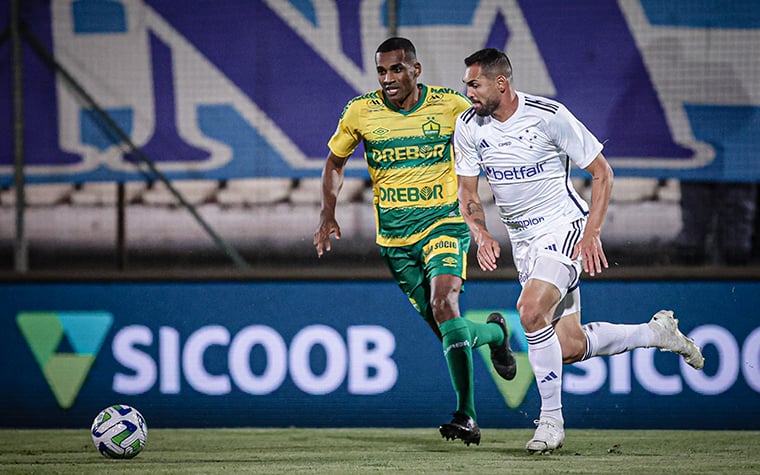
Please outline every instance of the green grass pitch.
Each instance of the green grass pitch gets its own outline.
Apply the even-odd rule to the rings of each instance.
[[[435,428],[417,429],[302,429],[149,429],[147,446],[143,452],[132,460],[110,460],[103,457],[93,447],[88,430],[0,430],[0,473],[19,474],[195,474],[308,473],[331,474],[443,474],[458,473],[491,474],[573,473],[578,474],[731,474],[760,473],[760,431],[567,430],[565,446],[551,455],[528,455],[523,446],[532,434],[532,429],[484,429],[481,444],[468,447],[459,441],[443,440]]]

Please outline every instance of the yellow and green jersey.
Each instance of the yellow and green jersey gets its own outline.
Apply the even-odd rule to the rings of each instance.
[[[455,171],[451,141],[457,116],[471,105],[467,98],[452,89],[433,86],[419,85],[421,89],[420,100],[411,111],[397,109],[385,101],[383,91],[379,89],[352,99],[343,110],[336,130],[328,144],[331,151],[339,157],[349,157],[361,141],[364,142],[366,162],[373,185],[375,214],[377,229],[377,243],[382,246],[395,247],[413,244],[426,236],[437,226],[446,223],[463,223],[457,200],[457,177]]]

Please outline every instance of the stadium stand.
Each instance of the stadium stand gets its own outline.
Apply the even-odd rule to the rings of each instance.
[[[220,204],[226,206],[251,206],[266,205],[280,202],[288,200],[293,185],[291,178],[253,178],[249,179],[230,179],[223,188],[219,189],[216,195],[216,201]]]
[[[658,179],[648,178],[627,178],[616,178],[611,197],[611,202],[626,203],[633,203],[645,201],[653,201],[657,196],[659,185]]]
[[[218,182],[210,180],[178,180],[172,182],[172,186],[181,194],[188,203],[196,205],[204,203],[208,201],[214,196],[219,185]],[[157,182],[151,187],[141,194],[141,198],[142,202],[148,205],[159,206],[176,206],[180,204],[177,199],[163,182]]]
[[[64,183],[47,183],[43,184],[26,184],[25,202],[27,206],[53,206],[65,202],[70,196],[73,191],[72,185]],[[15,189],[10,188],[3,191],[0,200],[6,206],[15,206],[16,200],[16,196]]]
[[[85,183],[73,190],[70,196],[70,201],[73,206],[112,206],[116,205],[118,201],[117,190],[117,184],[112,182]],[[125,199],[128,204],[138,199],[146,188],[145,183],[135,182],[130,182],[125,184]]]
[[[298,204],[317,204],[321,203],[321,180],[318,178],[307,178],[299,180],[298,184],[293,190],[289,198],[291,203]],[[345,178],[343,186],[338,198],[339,203],[353,202],[359,198],[365,186],[364,180],[357,178]]]
[[[197,206],[199,211],[220,235],[252,257],[260,256],[289,258],[312,255],[311,243],[313,230],[317,223],[320,203],[320,182],[318,178],[301,179],[296,186],[290,178],[256,178],[219,182],[212,180],[180,180],[173,183],[187,201]],[[79,185],[26,185],[26,197],[30,205],[26,213],[26,232],[32,251],[37,248],[53,249],[63,244],[66,250],[91,248],[106,249],[113,247],[116,222],[116,185],[112,183],[87,183]],[[641,252],[666,255],[672,241],[680,229],[680,212],[677,180],[617,178],[603,235],[604,243],[611,255],[624,256]],[[163,184],[157,181],[152,187],[142,183],[126,183],[127,198],[126,221],[128,246],[131,251],[149,250],[154,253],[207,249],[214,252],[213,244]],[[365,179],[348,178],[340,195],[343,205],[338,207],[338,217],[344,238],[336,249],[345,259],[374,253],[374,216],[371,209],[372,191]],[[15,189],[9,187],[0,194],[0,242],[11,243],[14,238]],[[490,230],[506,242],[506,234],[500,223],[486,180],[480,180],[480,189]],[[575,186],[585,199],[590,199],[590,182],[583,178],[572,178]],[[664,262],[661,257],[652,258],[658,263]]]

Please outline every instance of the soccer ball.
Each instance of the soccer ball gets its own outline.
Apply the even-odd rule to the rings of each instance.
[[[130,459],[139,454],[145,447],[147,440],[147,426],[143,417],[139,411],[132,407],[122,404],[116,404],[103,409],[94,420],[91,429],[91,435],[94,446],[105,457],[117,459]]]

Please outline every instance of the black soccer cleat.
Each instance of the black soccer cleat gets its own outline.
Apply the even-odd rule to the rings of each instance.
[[[453,418],[450,423],[442,424],[439,428],[441,435],[448,440],[460,439],[468,446],[472,443],[479,445],[481,437],[480,428],[472,418],[461,412],[458,411],[454,413]]]
[[[499,312],[494,312],[489,315],[487,319],[487,323],[495,323],[501,326],[504,333],[504,342],[500,345],[495,345],[489,344],[491,352],[491,360],[495,370],[504,380],[513,380],[517,371],[517,363],[513,353],[509,345],[509,334],[504,317]]]

